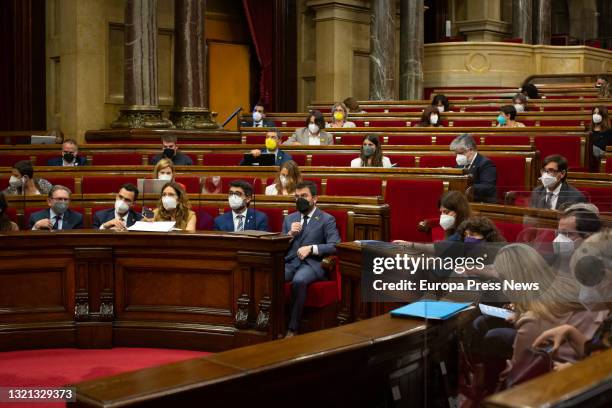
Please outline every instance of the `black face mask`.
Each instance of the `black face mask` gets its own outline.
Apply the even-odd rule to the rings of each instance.
[[[63,154],[63,160],[68,163],[74,162],[75,156],[72,152],[68,152]]]
[[[308,214],[308,213],[311,209],[309,201],[304,198],[301,197],[296,200],[296,209],[303,214]]]
[[[175,154],[175,150],[170,148],[164,148],[163,153],[164,156],[170,159],[174,157]]]

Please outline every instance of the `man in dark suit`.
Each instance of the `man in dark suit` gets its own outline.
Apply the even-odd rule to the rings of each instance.
[[[543,183],[534,189],[531,196],[530,207],[558,210],[575,203],[583,202],[587,202],[586,198],[582,193],[572,186],[568,184],[566,180],[568,165],[567,161],[563,156],[557,155],[551,155],[544,158],[540,181]]]
[[[29,225],[32,230],[61,230],[78,229],[82,228],[83,219],[82,215],[69,209],[70,197],[71,191],[66,187],[59,185],[55,185],[50,191],[48,195],[48,203],[49,209],[42,210],[32,214],[29,220]]]
[[[341,241],[334,217],[322,211],[316,207],[317,197],[317,185],[310,181],[297,184],[295,194],[297,211],[290,214],[284,220],[282,234],[289,235],[293,238],[285,259],[285,281],[292,282],[292,308],[288,327],[287,338],[292,336],[299,330],[299,324],[306,298],[308,285],[313,282],[325,279],[325,273],[321,266],[321,262],[324,257],[335,254],[337,244]]]
[[[478,153],[476,144],[472,136],[468,134],[462,134],[454,139],[450,146],[450,150],[456,153],[457,168],[466,169],[472,177],[472,186],[468,189],[471,189],[473,194],[473,201],[477,202],[496,203],[497,199],[496,182],[497,176],[495,164],[489,159],[483,156]]]
[[[249,152],[256,158],[262,154],[275,154],[275,165],[280,166],[287,161],[292,160],[292,156],[288,153],[278,148],[281,141],[282,133],[277,129],[273,129],[266,133],[265,148],[261,149],[254,149]],[[245,165],[244,158],[240,163],[240,165]]]
[[[252,120],[243,120],[241,124],[242,127],[268,127],[270,128],[275,127],[275,123],[273,121],[266,119],[265,108],[260,104],[256,104],[253,109]]]
[[[142,215],[132,210],[132,208],[138,197],[139,192],[136,186],[130,183],[127,183],[122,186],[117,194],[114,208],[99,211],[94,214],[93,225],[93,229],[108,230],[112,230],[125,231],[137,221],[142,220]]]
[[[214,229],[218,231],[240,231],[251,230],[268,231],[268,219],[266,214],[256,210],[248,208],[253,198],[253,188],[248,182],[241,180],[235,180],[230,183],[229,196],[228,200],[231,210],[215,218],[214,223]]]
[[[76,141],[72,139],[68,139],[63,142],[62,147],[62,156],[49,159],[47,163],[48,166],[83,166],[87,164],[86,158],[78,155],[78,146]]]
[[[155,156],[150,160],[150,164],[154,165],[158,163],[162,158],[166,158],[171,159],[174,165],[193,165],[192,159],[188,156],[178,151],[177,136],[169,134],[164,134],[161,139],[162,143],[163,152]]]

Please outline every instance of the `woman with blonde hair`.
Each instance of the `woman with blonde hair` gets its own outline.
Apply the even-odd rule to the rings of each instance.
[[[280,169],[275,178],[274,183],[266,187],[265,191],[265,195],[291,195],[293,194],[298,183],[302,182],[301,171],[300,173],[299,167],[295,161],[289,160],[281,165]]]
[[[170,181],[174,181],[175,174],[173,161],[167,158],[162,158],[155,166],[153,172],[154,178],[162,180]]]
[[[152,221],[176,221],[175,228],[188,231],[196,231],[197,218],[195,212],[191,210],[191,205],[184,189],[178,183],[172,182],[168,182],[163,186],[160,198],[158,202],[157,208],[153,210],[154,216]]]
[[[332,119],[330,123],[326,123],[326,128],[351,128],[356,127],[355,123],[347,120],[348,113],[348,109],[345,104],[341,102],[338,102],[333,105],[331,112],[332,114]]]

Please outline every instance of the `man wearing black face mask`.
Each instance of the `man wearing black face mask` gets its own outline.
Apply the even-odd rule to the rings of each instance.
[[[64,166],[68,167],[73,166],[82,166],[87,164],[86,158],[78,155],[78,146],[76,141],[72,139],[68,139],[63,142],[62,147],[62,156],[49,159],[47,163],[48,166]]]
[[[188,156],[178,151],[177,137],[175,135],[165,134],[161,137],[162,143],[163,153],[155,156],[150,160],[150,164],[154,165],[158,163],[162,158],[166,158],[171,159],[174,165],[193,165],[192,159]]]
[[[335,245],[341,242],[334,217],[322,211],[316,207],[317,197],[317,187],[313,182],[305,181],[296,186],[295,194],[297,211],[288,215],[284,220],[282,233],[292,237],[291,245],[285,258],[285,281],[292,281],[292,307],[288,329],[287,338],[292,336],[299,330],[299,324],[306,297],[308,285],[315,281],[325,279],[324,272],[321,266],[321,260],[326,256],[333,255],[336,251]]]

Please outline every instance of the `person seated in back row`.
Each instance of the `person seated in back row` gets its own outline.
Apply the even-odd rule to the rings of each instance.
[[[79,156],[78,151],[78,146],[76,141],[72,139],[66,139],[62,144],[62,153],[60,157],[55,157],[48,160],[47,165],[50,166],[63,166],[65,167],[82,166],[86,165],[87,163],[86,157]]]
[[[266,186],[265,191],[265,195],[293,195],[296,187],[302,180],[300,169],[296,162],[291,160],[282,164],[279,171],[275,177],[273,184]]]
[[[416,126],[421,127],[438,127],[442,126],[440,123],[440,113],[437,107],[431,106],[427,106],[422,113],[420,121]]]
[[[254,106],[251,120],[246,120],[242,121],[241,126],[246,127],[256,127],[271,128],[275,127],[275,123],[272,121],[266,118],[265,109],[262,103],[258,103]]]
[[[250,183],[242,180],[233,180],[230,185],[228,200],[231,210],[215,218],[214,223],[214,229],[218,231],[226,231],[230,232],[235,231],[255,230],[264,231],[269,231],[268,224],[268,218],[266,214],[257,210],[248,208],[253,198],[253,188]]]
[[[495,164],[489,159],[478,153],[476,144],[472,136],[468,134],[462,134],[454,139],[451,143],[450,150],[456,152],[456,159],[457,167],[467,170],[472,177],[473,185],[467,189],[473,191],[473,201],[478,202],[497,203],[497,192],[496,187],[497,173]]]
[[[30,217],[29,225],[32,230],[63,230],[78,229],[82,228],[83,218],[81,214],[69,209],[71,192],[67,187],[60,185],[56,185],[49,191],[47,203],[50,208],[33,213]]]
[[[48,194],[53,186],[49,181],[39,178],[34,178],[34,170],[30,161],[26,160],[22,160],[14,164],[13,166],[11,175],[9,179],[9,186],[3,191],[7,195],[35,195]]]
[[[138,197],[139,192],[136,186],[130,183],[123,184],[117,194],[114,208],[98,211],[94,214],[93,225],[93,229],[124,231],[142,218],[142,214],[133,211],[133,207]]]
[[[165,134],[161,137],[163,152],[155,156],[150,160],[150,164],[154,165],[158,163],[162,158],[166,158],[171,159],[174,165],[193,165],[192,159],[188,156],[178,151],[179,147],[177,143],[177,135]]]
[[[356,158],[351,161],[351,167],[377,167],[392,168],[392,163],[388,157],[383,156],[381,145],[378,136],[373,134],[368,134],[363,139],[360,157]]]
[[[265,148],[261,149],[254,149],[249,152],[256,158],[262,154],[275,154],[275,165],[280,166],[286,162],[292,160],[292,156],[288,153],[278,148],[279,144],[280,145],[282,134],[278,129],[272,129],[266,133]],[[240,161],[240,165],[244,165],[244,159]]]
[[[499,127],[513,128],[518,127],[524,127],[526,126],[522,123],[515,121],[516,116],[517,112],[516,108],[512,105],[505,105],[500,108],[500,112],[497,118],[498,126]]]
[[[334,104],[331,111],[332,115],[332,119],[330,123],[326,123],[325,128],[352,128],[356,127],[355,123],[347,120],[348,113],[348,109],[344,103],[339,102]]]
[[[286,216],[283,223],[282,234],[291,236],[292,238],[289,249],[285,258],[285,281],[292,283],[291,308],[290,318],[286,337],[292,337],[298,331],[302,313],[306,299],[308,285],[313,282],[325,279],[325,273],[321,266],[323,258],[336,253],[336,245],[341,241],[334,217],[316,207],[317,199],[317,185],[310,181],[299,183],[295,190],[296,206],[297,211]]]
[[[587,201],[585,196],[575,188],[567,183],[567,176],[568,162],[562,155],[549,155],[543,160],[540,180],[542,184],[534,189],[531,195],[530,207],[535,208],[541,208],[557,210],[567,205]]]
[[[306,120],[306,127],[296,129],[293,135],[282,144],[289,145],[333,145],[333,139],[332,135],[324,131],[325,125],[325,121],[321,112],[317,110],[313,110],[309,114]]]

